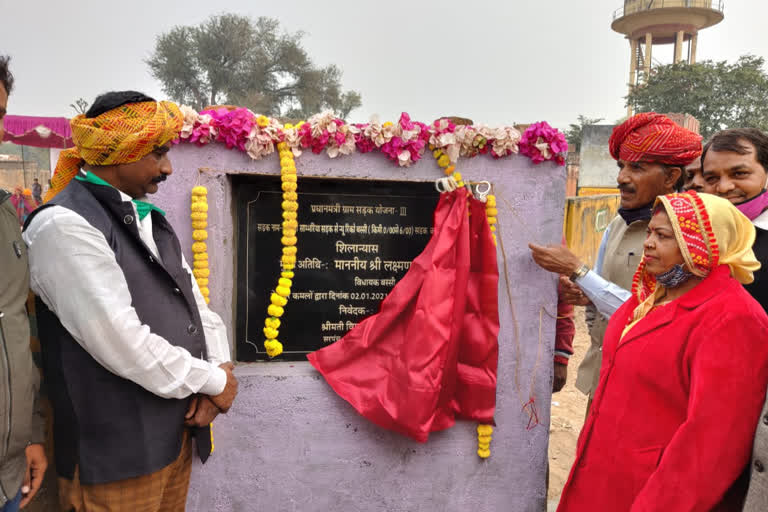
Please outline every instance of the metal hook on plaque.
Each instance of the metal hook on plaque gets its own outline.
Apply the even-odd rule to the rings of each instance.
[[[483,181],[479,182],[470,184],[473,188],[472,192],[475,197],[480,201],[484,203],[486,202],[487,197],[491,191],[492,187],[489,181]]]

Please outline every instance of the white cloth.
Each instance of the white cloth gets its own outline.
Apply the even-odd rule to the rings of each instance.
[[[196,357],[183,348],[172,345],[165,339],[151,332],[150,327],[142,323],[131,304],[132,300],[124,275],[102,233],[78,214],[62,206],[53,206],[40,211],[22,235],[28,247],[32,289],[57,316],[64,327],[83,348],[103,366],[114,374],[134,382],[160,397],[180,399],[196,393],[214,396],[220,394],[226,386],[227,375],[218,365],[231,359],[225,327],[220,317],[208,308],[189,267],[182,257],[182,265],[189,274],[204,330],[208,355],[208,362]],[[158,251],[152,235],[151,214],[137,223],[141,238],[158,258]],[[120,192],[123,201],[130,201],[130,197]]]
[[[762,213],[762,214],[752,221],[754,226],[764,230],[768,230],[768,210]]]
[[[631,292],[607,280],[600,276],[605,255],[605,247],[610,227],[605,231],[601,242],[595,267],[584,276],[576,280],[576,283],[595,306],[598,311],[606,318],[610,318],[621,305],[631,297]]]

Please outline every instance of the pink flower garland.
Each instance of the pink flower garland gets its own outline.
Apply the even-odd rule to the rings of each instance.
[[[565,136],[560,132],[552,127],[546,122],[542,121],[531,125],[527,128],[520,141],[519,146],[520,153],[530,157],[535,164],[541,163],[546,160],[554,160],[560,165],[565,165],[565,159],[563,155],[567,153],[568,149],[568,145]]]
[[[246,143],[255,124],[255,119],[254,114],[245,108],[238,108],[231,111],[225,108],[201,111],[201,115],[209,114],[212,119],[212,123],[216,126],[218,133],[216,140],[225,143],[229,150],[236,147],[242,151],[246,152]]]
[[[324,151],[332,158],[354,152],[368,153],[377,149],[400,166],[406,167],[421,159],[428,145],[433,149],[443,151],[454,164],[458,158],[490,153],[495,158],[502,158],[518,152],[529,157],[537,164],[551,159],[564,166],[568,147],[564,135],[545,122],[533,123],[522,136],[514,127],[458,126],[446,119],[439,119],[429,125],[411,120],[409,115],[403,111],[397,123],[377,123],[347,124],[329,112],[310,117],[308,121],[295,126],[283,125],[275,119],[256,115],[246,108],[226,109],[211,109],[198,113],[186,106],[180,106],[184,119],[179,139],[173,142],[187,141],[202,146],[215,141],[223,142],[230,149],[236,148],[247,153],[252,159],[259,159],[271,153],[278,142],[286,142],[296,156],[300,155],[303,147],[318,155]]]

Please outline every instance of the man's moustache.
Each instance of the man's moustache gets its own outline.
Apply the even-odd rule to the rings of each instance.
[[[618,187],[620,191],[621,192],[634,193],[635,191],[636,190],[632,187],[626,186],[620,186]]]
[[[152,179],[152,183],[160,183],[166,180],[167,179],[167,175],[161,175],[157,177]]]

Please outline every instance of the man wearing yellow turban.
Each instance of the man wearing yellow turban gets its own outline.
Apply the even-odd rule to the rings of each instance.
[[[219,316],[209,310],[182,254],[180,244],[163,211],[145,200],[173,171],[167,154],[182,125],[182,116],[176,104],[156,101],[140,93],[130,91],[102,94],[86,113],[71,121],[75,148],[62,152],[44,205],[33,213],[25,224],[24,239],[29,249],[31,288],[39,296],[37,315],[46,378],[54,409],[54,432],[62,509],[80,511],[98,510],[155,512],[184,510],[192,460],[192,437],[203,462],[210,455],[211,439],[208,425],[218,413],[229,410],[237,390],[225,327]]]

